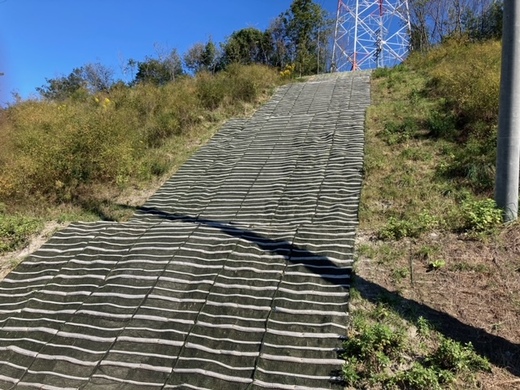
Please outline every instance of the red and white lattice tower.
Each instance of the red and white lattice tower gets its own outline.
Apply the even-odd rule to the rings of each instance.
[[[410,18],[408,0],[338,0],[338,6],[332,60],[332,70],[337,71],[363,70],[379,67],[392,67],[402,62],[406,57],[410,49]]]

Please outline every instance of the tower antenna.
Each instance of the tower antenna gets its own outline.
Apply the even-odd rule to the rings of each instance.
[[[338,0],[334,41],[332,57],[332,71],[343,71],[372,69],[378,67],[392,67],[402,62],[408,55],[410,48],[410,37],[411,27],[408,0]]]

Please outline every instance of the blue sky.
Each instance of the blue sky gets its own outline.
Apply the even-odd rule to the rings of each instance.
[[[196,42],[206,42],[210,36],[216,42],[222,42],[234,31],[248,27],[253,27],[264,30],[275,17],[289,8],[292,0],[258,0],[254,1],[240,0],[103,0],[0,0],[0,72],[5,74],[0,80],[0,105],[11,99],[11,92],[15,91],[25,98],[36,95],[35,88],[45,84],[45,79],[68,75],[74,68],[90,63],[99,62],[114,69],[117,78],[123,78],[120,67],[129,59],[143,60],[147,56],[157,56],[157,51],[167,51],[176,48],[181,55]],[[337,5],[337,0],[317,0],[323,7],[334,14]]]

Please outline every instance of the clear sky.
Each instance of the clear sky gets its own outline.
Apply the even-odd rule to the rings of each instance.
[[[139,0],[0,0],[0,73],[5,73],[0,79],[0,105],[11,99],[11,94],[14,90],[24,98],[37,94],[35,88],[45,84],[45,79],[66,76],[75,68],[86,64],[99,62],[114,69],[116,78],[124,79],[121,66],[131,58],[137,60],[176,48],[182,56],[194,43],[205,42],[211,37],[215,43],[222,42],[234,31],[249,27],[265,30],[274,18],[289,8],[292,0]],[[315,1],[333,14],[336,10],[337,0],[319,0]]]

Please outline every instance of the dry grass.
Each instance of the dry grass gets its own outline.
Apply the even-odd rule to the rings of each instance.
[[[34,201],[52,203],[74,202],[92,192],[90,186],[102,186],[123,188],[128,185],[139,185],[168,172],[171,162],[170,155],[184,152],[176,147],[177,143],[183,144],[185,138],[192,138],[191,133],[223,119],[243,112],[248,105],[258,103],[264,94],[273,89],[279,81],[279,75],[272,69],[257,65],[247,66],[232,66],[227,70],[214,75],[200,75],[195,78],[183,78],[162,87],[146,84],[139,84],[134,87],[119,86],[107,94],[74,96],[62,102],[42,101],[28,101],[17,103],[6,110],[4,123],[0,130],[6,142],[3,146],[2,155],[7,157],[0,161],[0,200],[8,205],[12,199],[29,204]]]
[[[148,84],[139,84],[133,87],[118,85],[108,93],[95,95],[77,94],[61,102],[29,100],[20,102],[0,112],[0,220],[18,218],[21,224],[26,216],[36,217],[44,221],[93,220],[123,220],[133,213],[128,205],[134,206],[143,201],[201,145],[207,141],[228,117],[248,115],[254,107],[264,101],[281,81],[279,74],[273,69],[258,65],[244,66],[234,65],[215,75],[201,74],[194,78],[182,78],[161,87]],[[206,94],[204,89],[210,89],[211,95]]]
[[[413,57],[408,64],[390,71],[377,71],[373,80],[373,104],[367,115],[366,176],[362,196],[360,217],[361,229],[358,236],[355,287],[360,293],[359,301],[354,300],[353,310],[372,311],[381,300],[398,313],[412,331],[419,317],[427,319],[441,335],[462,343],[472,342],[476,352],[492,363],[492,373],[475,373],[475,381],[459,381],[450,388],[465,389],[520,389],[520,329],[517,324],[520,314],[520,224],[498,228],[493,224],[479,232],[474,222],[463,221],[468,207],[477,212],[481,221],[495,212],[481,201],[491,195],[493,171],[486,171],[493,160],[496,114],[498,110],[498,96],[496,92],[498,44],[494,42],[476,45],[450,43],[437,49],[425,57]],[[483,74],[483,84],[477,78],[475,72]],[[436,121],[432,127],[432,115]]]

